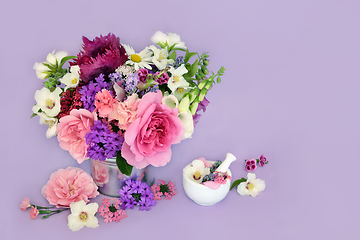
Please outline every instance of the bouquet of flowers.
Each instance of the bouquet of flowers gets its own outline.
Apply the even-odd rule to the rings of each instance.
[[[208,71],[209,55],[205,53],[190,52],[181,40],[179,35],[171,33],[167,34],[158,31],[151,39],[154,44],[137,53],[131,46],[120,43],[120,39],[111,33],[105,36],[101,36],[91,40],[83,36],[83,49],[75,56],[67,56],[66,52],[49,53],[45,62],[35,63],[34,67],[37,77],[44,80],[44,87],[35,93],[36,104],[32,108],[33,116],[39,115],[40,123],[48,126],[46,137],[57,136],[61,148],[68,151],[77,162],[81,163],[87,159],[94,159],[102,161],[111,158],[116,158],[117,165],[122,173],[130,175],[133,166],[140,169],[150,165],[158,167],[166,165],[171,160],[171,145],[191,137],[194,127],[200,116],[199,111],[204,111],[209,103],[205,96],[215,82],[220,83],[225,70],[224,66],[216,73]]]

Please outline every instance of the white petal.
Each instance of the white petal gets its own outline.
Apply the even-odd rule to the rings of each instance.
[[[56,55],[55,57],[54,53],[49,53],[47,56],[46,61],[51,64],[55,65],[56,63]]]
[[[83,209],[86,205],[85,201],[83,200],[76,202],[72,202],[70,205],[70,207],[72,215],[76,215],[79,216],[79,215],[83,210]]]
[[[246,188],[246,184],[247,183],[243,182],[239,184],[237,188],[237,192],[241,195],[246,195],[246,190],[245,192]]]
[[[164,96],[162,99],[162,103],[168,106],[172,109],[177,108],[179,103],[178,102],[177,98],[173,95],[167,95],[169,96]]]
[[[251,196],[254,197],[255,197],[259,194],[258,190],[254,188],[253,190],[249,191]]]
[[[79,215],[75,215],[71,214],[68,217],[68,225],[69,229],[71,229],[73,231],[77,231],[84,227],[86,225],[79,219]]]
[[[95,228],[99,226],[98,221],[98,219],[94,216],[90,216],[89,214],[87,221],[86,220],[85,225],[86,227]]]
[[[248,173],[247,176],[248,180],[247,178],[247,181],[252,181],[256,179],[256,175],[253,173]]]
[[[87,212],[89,216],[94,216],[98,209],[98,204],[96,203],[91,203],[87,204],[85,207],[84,205],[83,211]]]
[[[168,36],[164,33],[160,31],[157,31],[153,36],[151,39],[152,42],[156,44],[156,43],[161,42],[165,42],[165,40],[167,37]]]
[[[60,63],[62,58],[63,58],[68,55],[67,52],[61,51],[60,51],[56,53],[55,52],[55,56],[58,61],[59,65]]]
[[[255,179],[257,180],[253,181],[254,186],[259,192],[264,190],[266,186],[265,183],[266,182],[260,179]]]

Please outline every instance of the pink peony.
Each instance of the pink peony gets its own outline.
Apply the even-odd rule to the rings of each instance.
[[[36,219],[39,213],[39,211],[36,207],[33,206],[31,207],[30,216],[31,219]]]
[[[98,92],[95,96],[95,103],[96,109],[94,110],[98,110],[100,118],[101,117],[107,117],[114,109],[114,104],[116,101],[108,90],[104,89],[103,90]]]
[[[137,113],[138,117],[128,128],[124,135],[125,139],[122,148],[122,155],[130,165],[134,166],[139,169],[143,168],[150,164],[157,167],[166,165],[170,161],[171,155],[171,144],[175,144],[180,142],[184,134],[184,127],[181,121],[177,116],[178,112],[178,108],[171,109],[162,103],[162,94],[160,90],[155,93],[147,93],[141,100],[139,104]]]
[[[105,184],[109,182],[109,167],[102,163],[97,160],[93,160],[92,165],[92,175],[94,180],[97,185],[101,187]]]
[[[94,117],[92,113],[85,109],[73,109],[70,114],[61,118],[57,126],[57,131],[59,144],[61,148],[68,151],[74,159],[76,159],[79,164],[88,159],[87,154],[87,146],[85,137],[86,133],[90,132],[90,127],[94,125]]]
[[[48,200],[50,204],[55,205],[58,207],[69,207],[72,202],[77,202],[83,199],[86,203],[89,202],[89,198],[93,198],[100,194],[97,191],[98,188],[94,182],[91,176],[83,170],[79,168],[73,167],[69,167],[65,169],[60,169],[55,172],[51,174],[50,178],[46,185],[42,189],[42,193],[44,197]]]
[[[124,130],[128,130],[127,129],[133,121],[134,122],[137,117],[137,111],[140,100],[139,98],[138,100],[137,94],[133,94],[126,100],[122,102],[116,102],[114,105],[114,110],[113,112],[109,114],[109,120],[116,119],[119,123],[119,127]]]
[[[20,205],[21,210],[24,211],[29,207],[31,206],[29,200],[29,198],[24,198],[21,204]]]

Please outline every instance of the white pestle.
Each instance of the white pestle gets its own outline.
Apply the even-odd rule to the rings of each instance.
[[[236,160],[236,158],[233,154],[229,153],[227,153],[226,156],[225,160],[222,163],[216,170],[216,171],[221,172],[226,172],[228,169],[231,163]]]

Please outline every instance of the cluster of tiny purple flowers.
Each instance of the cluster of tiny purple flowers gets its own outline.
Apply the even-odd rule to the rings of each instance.
[[[267,158],[263,155],[262,155],[258,158],[260,159],[249,159],[245,160],[245,170],[248,171],[255,171],[257,167],[257,163],[261,166],[265,166],[263,165],[268,164],[268,162]]]
[[[91,128],[91,132],[87,133],[85,137],[86,138],[86,142],[89,146],[87,152],[87,156],[92,159],[96,159],[104,162],[107,158],[112,158],[116,156],[117,152],[121,150],[124,138],[117,133],[112,131],[108,128],[108,124],[100,121],[102,120],[96,120]]]
[[[97,93],[103,89],[105,89],[109,90],[111,88],[111,84],[105,81],[104,76],[105,75],[101,73],[94,81],[90,81],[88,85],[85,85],[80,88],[82,89],[79,89],[79,93],[81,94],[81,98],[80,99],[83,103],[83,107],[91,112],[95,111],[95,97],[96,93]]]
[[[204,176],[202,180],[202,183],[209,181],[213,181],[217,183],[224,184],[225,184],[227,180],[231,180],[233,178],[226,173],[224,173],[216,171],[216,169],[220,166],[222,162],[219,160],[217,160],[210,169],[210,173]]]
[[[148,211],[151,210],[151,207],[156,205],[157,201],[153,199],[154,197],[149,185],[139,180],[135,180],[127,179],[125,182],[125,186],[121,189],[118,192],[120,196],[121,206],[120,206],[122,210],[129,209],[127,208],[133,209],[135,205],[139,206],[139,210],[143,211],[144,210]]]

